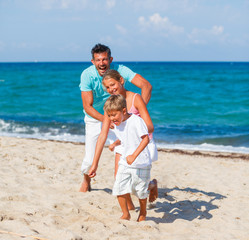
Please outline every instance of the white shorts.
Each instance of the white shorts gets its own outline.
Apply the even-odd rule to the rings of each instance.
[[[118,170],[116,175],[116,179],[113,187],[113,191],[112,194],[116,196],[123,195],[128,193],[132,193],[136,195],[139,199],[143,199],[147,198],[149,194],[148,187],[150,180],[150,175],[151,165],[146,168],[141,169],[128,167],[123,165],[119,165]]]
[[[81,166],[81,170],[82,174],[88,174],[89,171],[92,164],[95,152],[96,143],[99,135],[101,131],[102,124],[103,123],[95,119],[85,116],[84,120],[85,122],[85,155]],[[109,144],[115,141],[116,137],[113,131],[110,128],[108,135],[107,143]]]

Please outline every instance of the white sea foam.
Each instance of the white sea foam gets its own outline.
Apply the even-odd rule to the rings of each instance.
[[[62,132],[57,128],[48,127],[45,132],[42,132],[40,128],[35,126],[26,126],[19,124],[8,122],[5,121],[0,119],[0,136],[5,136],[23,138],[32,138],[48,140],[70,141],[73,142],[84,142],[85,140],[85,136],[83,135],[71,134],[64,131]]]
[[[0,136],[6,136],[24,138],[34,138],[38,139],[51,140],[66,141],[84,143],[85,141],[85,136],[82,134],[72,134],[67,131],[67,126],[63,124],[60,128],[47,127],[43,133],[40,128],[36,126],[26,126],[19,124],[8,122],[0,119]],[[174,149],[202,151],[223,152],[240,153],[244,153],[249,154],[249,147],[237,147],[231,146],[217,145],[205,143],[199,145],[187,144],[170,144],[163,142],[158,142],[157,144],[158,148],[170,149]],[[63,129],[63,131],[60,130]]]
[[[51,140],[75,142],[84,143],[85,141],[85,136],[83,135],[74,135],[63,133],[65,134],[52,135],[48,133],[42,134],[34,134],[10,133],[4,133],[0,132],[0,136],[12,137],[23,138],[30,138],[46,140]]]
[[[200,145],[184,144],[171,144],[161,143],[157,143],[157,147],[159,148],[170,149],[192,150],[199,151],[203,151],[220,152],[239,153],[244,153],[249,154],[249,148],[243,147],[237,147],[220,145],[216,145],[204,143]]]

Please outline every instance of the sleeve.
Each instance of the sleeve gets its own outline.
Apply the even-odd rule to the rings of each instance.
[[[81,91],[90,91],[94,90],[92,88],[91,79],[89,75],[86,71],[83,71],[81,75],[81,81],[79,87]]]
[[[126,81],[127,81],[131,82],[134,77],[135,77],[136,73],[132,71],[132,70],[127,67],[123,65],[119,65],[117,70],[125,80]]]
[[[138,126],[136,128],[139,135],[139,137],[141,137],[145,135],[146,135],[150,134],[148,133],[148,129],[144,121],[141,117],[137,117],[136,115],[136,122],[138,122],[134,125]]]

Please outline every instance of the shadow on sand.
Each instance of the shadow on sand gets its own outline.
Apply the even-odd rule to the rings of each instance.
[[[171,223],[178,219],[182,219],[186,220],[191,221],[195,219],[209,219],[213,217],[210,211],[218,208],[219,207],[212,202],[222,199],[227,197],[220,194],[212,192],[206,192],[201,190],[190,188],[185,188],[181,189],[177,187],[171,189],[165,188],[159,188],[159,194],[158,198],[166,200],[163,202],[157,202],[153,208],[154,211],[158,213],[163,213],[163,217],[159,218],[147,216],[147,220],[151,220],[157,223]],[[172,194],[175,191],[180,191],[184,193],[188,199],[180,201],[177,201]]]

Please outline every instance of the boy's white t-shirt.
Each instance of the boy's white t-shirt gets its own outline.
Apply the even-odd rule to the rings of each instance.
[[[138,156],[132,164],[130,165],[127,163],[126,158],[128,155],[132,155],[139,145],[142,140],[141,136],[148,135],[148,130],[144,120],[140,117],[133,114],[125,121],[123,122],[118,126],[115,126],[114,131],[118,139],[120,140],[123,147],[123,152],[121,157],[119,163],[128,167],[135,168],[143,168],[147,167],[151,165],[151,159],[147,145],[145,148]]]

